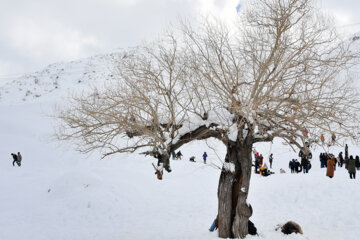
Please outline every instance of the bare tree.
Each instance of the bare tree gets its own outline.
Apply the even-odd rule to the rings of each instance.
[[[347,72],[359,57],[358,48],[352,47],[358,41],[341,41],[337,35],[332,22],[318,12],[311,0],[255,0],[244,10],[235,28],[230,29],[218,21],[205,21],[203,27],[194,29],[188,24],[183,24],[178,37],[171,33],[150,47],[140,47],[129,52],[119,62],[117,72],[118,82],[92,94],[74,98],[71,107],[57,114],[63,125],[58,134],[59,138],[79,140],[79,150],[86,152],[101,148],[105,156],[116,153],[141,151],[157,158],[170,171],[169,154],[185,144],[196,139],[217,138],[226,145],[227,151],[218,186],[218,218],[219,236],[223,238],[244,238],[248,233],[248,220],[253,210],[246,202],[250,185],[252,158],[252,147],[254,143],[271,141],[277,136],[290,145],[306,151],[309,144],[321,143],[320,139],[323,134],[335,144],[341,137],[353,137],[359,123],[357,114],[359,98]]]

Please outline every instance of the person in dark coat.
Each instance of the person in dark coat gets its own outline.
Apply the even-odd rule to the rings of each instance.
[[[358,171],[360,168],[360,161],[359,156],[356,156],[355,159],[355,166]]]
[[[348,162],[348,170],[350,177],[350,179],[355,179],[356,171],[355,166],[356,168],[356,164],[355,160],[352,155],[351,155]]]
[[[18,162],[18,156],[16,154],[12,153],[11,154],[13,158],[13,162],[12,163],[14,167],[15,165],[16,162],[18,166],[20,166]]]
[[[293,170],[295,169],[294,166],[294,160],[293,158],[290,162],[289,160],[289,168],[291,169],[291,173],[292,173],[296,172]]]
[[[207,154],[205,151],[203,155],[204,164],[206,164],[206,160],[208,155]]]
[[[339,159],[339,166],[342,167],[344,163],[343,153],[341,152],[340,152],[338,157]]]
[[[256,158],[255,161],[255,174],[259,174],[260,165],[259,160],[259,158]]]
[[[189,161],[193,162],[197,162],[195,160],[195,156],[191,156],[193,157],[190,157]]]
[[[303,157],[301,160],[301,165],[303,169],[303,173],[308,173],[308,159],[307,161],[306,157]]]
[[[270,169],[272,168],[273,158],[273,154],[271,153],[269,157]]]
[[[323,153],[320,153],[319,158],[321,164],[321,168],[325,167],[324,166],[323,155]]]
[[[176,159],[180,159],[180,161],[182,156],[183,156],[180,150],[176,153]]]
[[[173,151],[171,152],[172,158],[172,160],[175,160],[176,156],[175,151]]]
[[[308,173],[309,170],[308,166],[309,168],[309,160],[307,159],[311,159],[311,155],[310,157],[311,152],[308,149],[308,153],[306,153],[302,150],[300,150],[299,153],[299,157],[301,157],[301,165],[303,169],[303,173]]]
[[[294,170],[297,174],[298,173],[302,171],[302,168],[300,162],[296,159],[294,159]]]
[[[22,156],[19,151],[17,155],[18,159],[18,162],[17,163],[19,167],[21,166]]]
[[[345,159],[348,159],[348,146],[346,143],[345,148]]]

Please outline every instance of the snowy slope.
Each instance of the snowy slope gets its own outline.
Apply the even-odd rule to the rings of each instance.
[[[65,97],[75,91],[85,89],[91,86],[114,79],[114,64],[121,54],[119,53],[107,54],[99,55],[75,61],[51,64],[42,70],[7,82],[0,87],[0,104],[17,104],[21,102],[43,102],[47,100],[61,97]]]
[[[173,240],[191,239],[195,240],[217,239],[216,232],[210,233],[208,229],[217,213],[217,186],[220,170],[216,167],[220,165],[225,153],[224,145],[214,140],[193,142],[180,149],[185,157],[180,161],[172,161],[173,173],[164,175],[162,182],[157,180],[151,164],[155,159],[138,155],[128,154],[120,154],[101,161],[98,154],[80,155],[73,150],[71,145],[52,141],[53,121],[47,117],[53,108],[53,104],[58,102],[77,86],[87,87],[88,83],[84,84],[76,82],[85,72],[97,79],[108,76],[111,71],[97,66],[94,75],[90,67],[91,59],[76,62],[51,65],[43,71],[31,77],[26,76],[4,85],[1,92],[0,109],[0,239],[9,240],[67,240],[160,239]],[[308,175],[300,174],[290,174],[287,168],[289,160],[298,156],[278,140],[273,143],[257,144],[256,148],[267,160],[270,152],[274,153],[274,170],[276,174],[266,178],[256,175],[252,175],[250,192],[248,201],[253,205],[254,213],[251,219],[259,229],[259,237],[248,237],[248,239],[319,239],[336,240],[340,239],[355,240],[360,234],[360,230],[357,226],[360,211],[357,207],[360,198],[359,179],[350,180],[344,168],[336,170],[334,179],[325,178],[325,169],[321,169],[317,155],[324,150],[338,153],[341,149],[337,148],[325,149],[318,148],[312,149],[314,154],[313,167]],[[303,227],[304,235],[294,235],[286,236],[274,230],[277,224],[281,223],[293,219]],[[13,168],[10,153],[19,151],[23,154],[23,166]],[[35,89],[32,93],[41,95],[40,97],[26,96],[24,102],[24,91]],[[206,165],[201,162],[201,156],[204,151],[208,153],[209,159]],[[350,146],[350,154],[360,154],[360,149]],[[54,89],[53,81],[59,76],[59,87]],[[196,163],[192,163],[187,160],[192,155],[196,156]],[[286,169],[287,174],[279,174],[280,167]],[[77,74],[69,74],[76,69],[83,69]],[[102,61],[95,57],[91,60],[98,63]],[[33,83],[35,78],[39,79],[38,84]],[[105,56],[103,64],[109,60]]]

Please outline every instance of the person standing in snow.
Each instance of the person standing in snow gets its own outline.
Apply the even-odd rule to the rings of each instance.
[[[358,171],[360,168],[360,161],[359,156],[356,156],[355,159],[355,166]]]
[[[175,160],[176,156],[175,151],[173,151],[171,152],[172,158],[172,160]]]
[[[257,158],[255,158],[255,174],[258,174],[259,172],[259,167],[260,169],[259,163],[259,159]]]
[[[348,159],[348,146],[346,143],[345,148],[345,159]]]
[[[321,168],[325,167],[324,166],[323,157],[323,153],[320,153],[319,158],[321,164]]]
[[[295,162],[293,158],[289,163],[289,168],[291,169],[291,173],[294,173],[295,171],[295,165],[294,167]]]
[[[270,169],[272,169],[273,158],[273,154],[271,153],[269,157]]]
[[[259,158],[259,162],[260,168],[263,164],[263,158],[262,154],[260,154]]]
[[[303,173],[308,173],[309,169],[309,159],[311,159],[311,152],[307,149],[306,153],[304,150],[300,150],[299,153],[299,157],[301,157],[301,165],[303,169]]]
[[[356,171],[355,166],[356,168],[356,164],[355,160],[352,155],[351,155],[348,162],[348,170],[350,177],[350,179],[355,179]]]
[[[342,155],[344,153],[340,152],[338,157],[339,159],[339,166],[342,167],[344,163],[344,159]]]
[[[207,154],[205,151],[203,155],[204,164],[206,164],[206,160],[208,155]]]
[[[20,153],[19,151],[17,156],[18,158],[18,162],[17,163],[19,167],[21,166],[22,156]]]
[[[330,177],[328,178],[333,178],[334,174],[334,170],[335,160],[331,158],[335,158],[334,157],[330,158],[330,156],[327,161],[327,169],[326,176]]]

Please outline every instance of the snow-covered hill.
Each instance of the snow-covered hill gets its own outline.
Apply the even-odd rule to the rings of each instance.
[[[192,142],[181,149],[185,157],[180,161],[171,161],[173,172],[165,175],[162,181],[157,180],[150,162],[156,162],[150,157],[132,154],[121,154],[101,160],[98,154],[82,155],[74,151],[71,145],[54,141],[51,135],[54,127],[52,119],[48,117],[53,108],[53,104],[63,100],[61,96],[66,96],[76,88],[85,89],[94,81],[111,79],[111,55],[104,55],[75,62],[51,65],[41,72],[12,81],[1,86],[0,115],[0,239],[7,240],[71,240],[126,239],[152,240],[217,239],[217,232],[211,233],[208,229],[217,213],[217,185],[220,172],[219,168],[226,150],[222,144],[214,140]],[[355,240],[360,234],[360,230],[357,226],[360,211],[357,205],[360,198],[360,176],[355,180],[350,180],[345,168],[337,169],[333,179],[325,178],[325,169],[321,169],[317,155],[322,151],[340,152],[340,148],[323,149],[319,147],[312,149],[314,157],[312,161],[313,167],[309,174],[290,174],[287,167],[289,160],[298,156],[277,139],[273,144],[256,144],[256,148],[267,160],[271,151],[274,155],[274,175],[265,178],[258,175],[252,175],[250,192],[248,201],[253,205],[254,213],[251,219],[258,228],[259,236],[247,239],[287,239],[336,240],[340,239]],[[292,235],[286,236],[274,230],[277,224],[293,219],[303,227],[304,235]],[[13,167],[10,153],[19,151],[23,154],[23,163],[21,167]],[[202,163],[201,156],[204,151],[208,152],[209,158],[207,165]],[[350,154],[360,154],[360,149],[350,145]],[[193,154],[197,163],[187,161]],[[288,172],[279,175],[279,168],[283,168]]]
[[[51,64],[42,70],[7,82],[1,86],[0,84],[0,104],[17,104],[21,102],[42,102],[51,99],[63,96],[63,97],[77,90],[80,90],[109,80],[114,79],[114,66],[121,53],[112,53],[110,54],[99,55],[76,61]],[[38,98],[44,98],[39,101]]]

